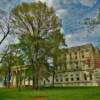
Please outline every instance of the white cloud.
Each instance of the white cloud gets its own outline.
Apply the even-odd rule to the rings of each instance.
[[[21,2],[31,2],[35,0],[33,0],[21,0]]]
[[[62,32],[60,33],[64,33],[64,29],[62,27],[60,31]]]
[[[84,44],[93,42],[90,40],[96,38],[100,36],[98,33],[98,28],[96,32],[94,32],[88,33],[86,30],[83,32],[71,34],[66,34],[65,37],[66,45],[67,43],[69,48],[70,47]],[[99,31],[100,33],[100,30]]]
[[[65,40],[68,41],[70,41],[72,39],[72,35],[70,34],[66,34],[65,36]]]
[[[85,6],[91,7],[95,5],[97,1],[98,0],[79,0],[80,3]]]
[[[74,4],[80,3],[85,6],[91,7],[95,4],[97,0],[41,0],[39,1],[45,2],[49,5],[55,7],[55,8],[59,8],[61,4],[68,5],[73,3]],[[38,1],[40,0],[36,0]]]
[[[98,26],[95,30],[90,33],[89,34],[86,30],[82,32],[78,33],[70,34],[70,33],[65,35],[65,40],[67,45],[68,43],[68,47],[71,47],[84,44],[89,43],[93,43],[95,46],[98,42],[99,37],[100,39],[100,33],[99,35],[100,31],[99,27]]]
[[[68,14],[69,16],[69,13],[67,9],[60,9],[56,11],[56,15],[60,17],[61,18],[65,18]]]
[[[89,35],[87,31],[85,31],[83,32],[71,34],[66,34],[65,38],[66,40],[67,42],[67,40],[70,41],[75,41],[79,40],[77,41],[82,40],[86,40],[88,35]]]
[[[61,8],[61,0],[44,0],[48,5],[54,7],[56,10]]]
[[[68,6],[67,5],[74,3],[74,4],[78,3],[78,0],[37,0],[35,1],[40,1],[45,2],[50,6],[54,7],[55,9],[59,9],[63,6],[62,5]]]

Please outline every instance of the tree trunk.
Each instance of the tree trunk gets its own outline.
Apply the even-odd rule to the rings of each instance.
[[[33,84],[33,89],[37,89],[36,90],[39,88],[39,84],[38,81],[39,83],[38,79],[38,75],[36,74],[34,75]]]
[[[55,76],[55,72],[53,72],[52,79],[52,87],[54,87],[54,86],[55,82],[54,84]]]
[[[35,82],[34,75],[33,73],[32,82],[32,87],[34,90],[35,86]]]
[[[11,75],[11,69],[9,65],[8,69],[7,80],[7,86],[9,89],[10,85]]]
[[[52,81],[52,87],[54,87],[55,83],[54,84],[55,78],[55,68],[56,64],[53,69]]]

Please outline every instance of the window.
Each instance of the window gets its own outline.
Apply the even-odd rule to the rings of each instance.
[[[61,77],[60,81],[62,82],[63,80]]]
[[[71,74],[71,77],[73,77],[73,74]]]
[[[88,75],[84,74],[84,80],[87,80],[87,76]]]
[[[75,52],[75,55],[77,55],[77,52]]]
[[[90,74],[90,80],[92,80],[92,74]]]
[[[79,76],[79,74],[76,74],[76,76]]]
[[[77,69],[80,67],[76,66],[76,70]]]
[[[72,54],[70,54],[70,59],[72,59]]]
[[[75,52],[75,59],[77,59],[77,52]]]
[[[68,77],[67,73],[65,76],[66,77]]]
[[[84,55],[82,55],[82,58],[84,58]]]
[[[75,59],[77,59],[77,56],[75,56]]]
[[[71,82],[72,81],[75,79],[71,78]]]
[[[68,81],[68,78],[67,78],[64,80]]]
[[[58,82],[58,78],[56,78],[56,82]]]
[[[79,77],[76,78],[78,82],[80,79]]]

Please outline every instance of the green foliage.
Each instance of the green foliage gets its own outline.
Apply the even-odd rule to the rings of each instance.
[[[96,27],[100,27],[99,24],[100,26],[100,8],[98,8],[97,11],[97,15],[93,18],[90,17],[85,19],[83,22],[83,23],[87,28],[88,32],[90,33],[96,29]],[[100,40],[98,36],[98,42],[97,40],[98,44],[97,42],[97,47],[100,48],[100,44],[99,41]],[[98,34],[99,34],[99,33],[98,32]]]
[[[94,31],[95,27],[100,24],[100,8],[98,8],[96,17],[94,18],[91,17],[84,19],[83,24],[87,25],[87,26],[90,31]]]
[[[6,50],[1,53],[1,60],[0,71],[0,75],[3,79],[1,80],[10,81],[11,77],[11,70],[13,66],[23,65],[24,63],[23,58],[22,60],[22,55],[20,55],[19,51],[15,51],[15,47],[12,45],[10,45]]]
[[[43,79],[43,78],[48,76],[49,72],[49,68],[50,64],[49,64],[48,60],[50,57],[53,58],[53,64],[52,64],[54,68],[58,66],[58,59],[60,55],[61,57],[62,49],[59,47],[65,45],[64,37],[60,30],[61,27],[59,18],[57,17],[53,8],[48,7],[45,3],[39,2],[35,2],[33,3],[23,3],[19,5],[18,5],[12,10],[11,15],[11,23],[15,31],[15,33],[17,33],[19,41],[19,43],[12,46],[12,47],[17,49],[14,51],[20,51],[19,56],[18,56],[14,58],[17,64],[21,64],[19,63],[24,62],[23,64],[26,64],[31,66],[31,72],[30,69],[27,73],[27,75],[31,76],[29,75],[31,74],[33,81],[34,84],[32,85],[36,85],[37,88],[38,86],[38,80]]]

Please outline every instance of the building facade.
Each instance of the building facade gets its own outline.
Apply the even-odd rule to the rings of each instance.
[[[99,86],[100,84],[100,73],[99,66],[97,69],[96,63],[96,59],[99,58],[100,58],[100,53],[99,49],[95,47],[91,44],[85,44],[87,45],[83,45],[69,48],[68,49],[66,53],[66,65],[64,66],[58,66],[56,70],[56,74],[54,78],[54,85],[57,86]],[[47,81],[47,79],[43,79],[40,83],[41,85],[50,86],[52,85],[52,77],[51,75],[48,79]],[[15,78],[16,80],[15,76],[17,75],[13,74],[16,73],[16,69],[17,68],[13,69],[12,74],[13,72],[12,84],[15,85],[16,81]],[[25,85],[25,82],[24,83]]]
[[[100,70],[98,70],[100,68],[97,68],[96,63],[96,59],[100,57],[100,53],[99,49],[95,47],[91,44],[87,44],[85,45],[79,46],[68,48],[68,52],[66,54],[66,65],[61,67],[62,66],[58,66],[56,73],[54,85],[55,83],[55,86],[96,86],[100,85],[100,73],[97,73],[97,70],[100,71]],[[52,80],[51,76],[49,79],[50,80]],[[46,83],[49,84],[49,82]]]

